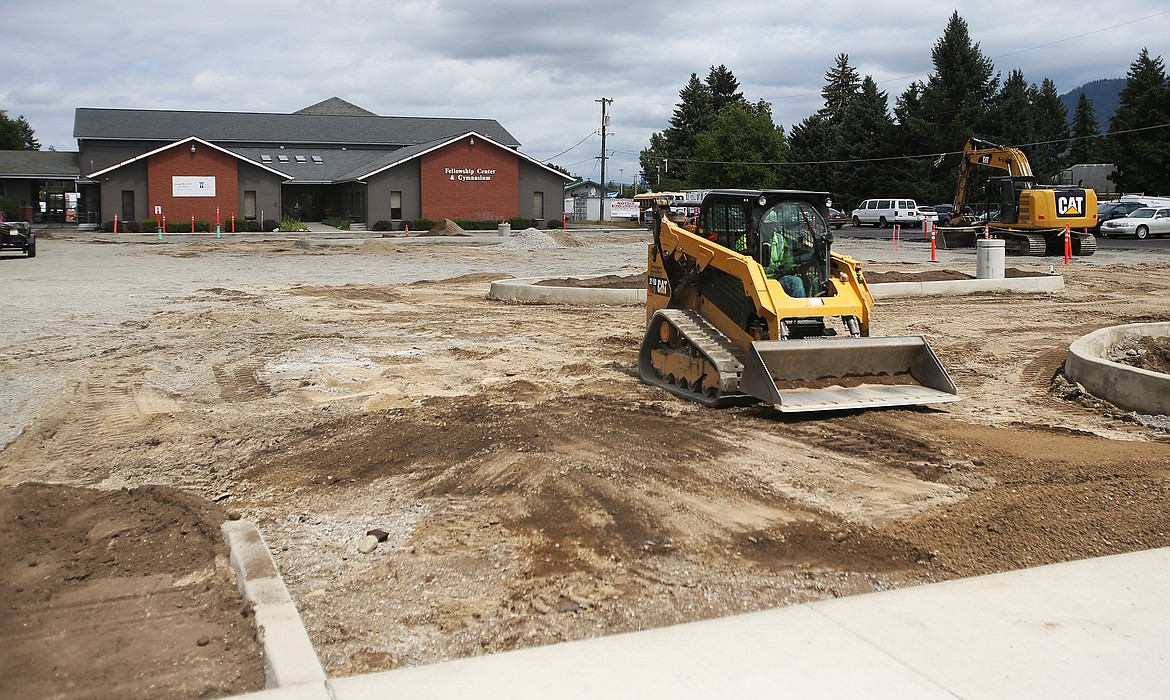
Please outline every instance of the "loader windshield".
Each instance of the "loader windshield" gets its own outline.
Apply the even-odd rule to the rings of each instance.
[[[777,203],[767,210],[761,219],[760,227],[761,241],[770,244],[770,260],[761,260],[771,278],[780,279],[787,276],[799,277],[808,296],[818,296],[824,293],[826,285],[827,263],[825,252],[825,243],[828,230],[826,222],[812,205],[805,201],[788,200]]]

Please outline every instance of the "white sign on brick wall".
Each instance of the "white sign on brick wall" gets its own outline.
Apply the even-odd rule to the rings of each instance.
[[[172,176],[172,197],[216,197],[216,178],[212,176]]]

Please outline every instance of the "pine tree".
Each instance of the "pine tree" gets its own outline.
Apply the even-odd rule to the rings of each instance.
[[[847,107],[856,97],[861,88],[862,82],[858,73],[849,63],[849,58],[847,54],[842,53],[837,55],[835,66],[825,74],[825,84],[821,91],[825,106],[818,112],[832,124],[840,121]]]
[[[40,144],[35,137],[35,133],[23,115],[14,120],[8,118],[6,110],[0,110],[0,150],[29,150],[34,151],[40,149]]]
[[[1072,123],[1072,139],[1068,159],[1069,165],[1084,164],[1092,164],[1100,162],[1101,143],[1100,134],[1100,128],[1092,102],[1082,91],[1079,96]]]
[[[738,92],[739,82],[728,68],[722,64],[717,67],[711,66],[705,83],[710,97],[710,107],[712,118],[716,117],[729,104],[745,101],[742,92]]]
[[[891,155],[891,138],[893,122],[889,114],[887,93],[878,89],[873,77],[867,76],[862,80],[858,93],[845,107],[835,129],[835,140],[831,147],[837,161],[846,161],[837,168],[839,186],[833,190],[840,201],[852,203],[868,197],[871,193],[885,188],[894,174],[889,161],[881,160]]]
[[[1032,105],[1031,87],[1020,70],[1014,69],[1009,72],[1000,89],[992,99],[987,116],[982,120],[984,124],[981,134],[971,134],[989,141],[1011,146],[1020,146],[1033,142],[1035,135],[1035,120]]]
[[[824,114],[819,112],[806,118],[792,127],[788,139],[788,157],[791,162],[779,171],[779,186],[789,189],[820,190],[833,192],[839,196],[841,184],[836,176],[839,166],[829,162],[836,158],[832,150],[835,131]]]
[[[1054,181],[1059,172],[1066,164],[1063,156],[1069,148],[1069,129],[1067,112],[1052,80],[1045,78],[1039,88],[1032,87],[1030,98],[1034,133],[1031,138],[1032,146],[1026,151],[1035,174],[1043,180]]]
[[[679,93],[680,100],[671,119],[671,125],[664,133],[668,144],[671,157],[689,160],[693,155],[696,141],[700,133],[707,129],[713,121],[712,100],[707,86],[698,78],[696,73],[692,73],[687,84]]]
[[[696,73],[692,73],[687,84],[679,93],[679,100],[668,128],[651,136],[650,146],[642,151],[639,158],[642,169],[662,189],[677,189],[712,186],[704,179],[716,171],[698,164],[697,147],[702,137],[718,127],[722,132],[717,139],[707,139],[708,147],[712,142],[727,141],[727,130],[740,127],[752,130],[761,128],[752,121],[759,118],[760,106],[747,103],[739,89],[739,82],[725,65],[710,66],[706,81],[700,80]],[[719,118],[732,107],[739,110],[724,123],[720,123]],[[705,160],[720,161],[730,160],[724,154],[714,158],[707,152]],[[771,114],[769,105],[766,110],[769,118]],[[744,114],[750,115],[751,119],[743,119]],[[725,179],[726,172],[719,176]]]
[[[955,150],[986,127],[990,104],[997,92],[999,77],[990,58],[983,55],[978,44],[972,42],[966,22],[955,11],[952,15],[942,36],[931,50],[935,72],[928,77],[922,93],[922,104],[925,118],[935,129],[933,148],[939,150]]]
[[[1147,49],[1143,48],[1127,74],[1127,83],[1119,95],[1121,104],[1110,120],[1110,140],[1116,170],[1112,178],[1120,191],[1170,192],[1170,130],[1163,125],[1170,123],[1170,87],[1161,57],[1151,58]]]

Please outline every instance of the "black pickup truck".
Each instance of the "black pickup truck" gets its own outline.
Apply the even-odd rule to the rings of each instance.
[[[36,256],[36,241],[35,234],[27,222],[0,222],[0,251],[17,250],[22,251],[29,259]]]

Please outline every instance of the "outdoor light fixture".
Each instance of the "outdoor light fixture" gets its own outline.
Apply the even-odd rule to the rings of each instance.
[[[197,152],[196,151],[196,147],[194,143],[192,143],[190,147],[190,151],[193,153]]]
[[[469,145],[474,146],[475,142],[474,137],[471,137],[469,140]]]

